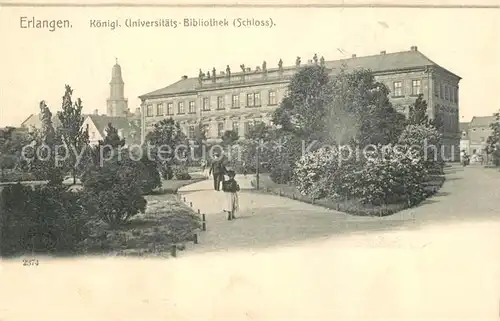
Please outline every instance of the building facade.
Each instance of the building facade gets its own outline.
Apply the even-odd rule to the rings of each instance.
[[[461,150],[465,150],[467,154],[472,155],[480,155],[485,156],[486,154],[485,150],[487,138],[492,134],[492,131],[490,125],[496,121],[496,116],[474,116],[470,122],[464,122],[460,123],[461,135],[461,140],[460,142]]]
[[[180,123],[185,133],[190,136],[194,133],[195,127],[201,123],[206,129],[207,138],[218,139],[225,130],[236,130],[241,138],[254,121],[260,121],[269,123],[273,112],[287,93],[288,84],[295,73],[301,68],[319,62],[316,56],[303,65],[298,57],[295,66],[284,67],[281,59],[275,68],[267,68],[266,62],[252,70],[241,64],[239,72],[232,72],[228,65],[224,71],[217,73],[215,68],[204,74],[201,70],[197,79],[184,76],[178,81],[164,88],[139,96],[141,100],[141,136],[142,142],[155,123],[165,118],[172,118]],[[461,78],[430,60],[414,47],[408,51],[389,53],[383,51],[376,55],[364,57],[353,56],[349,59],[326,61],[322,58],[319,63],[323,63],[331,75],[336,76],[344,66],[348,71],[362,68],[371,70],[377,80],[385,84],[391,91],[391,102],[397,110],[407,115],[409,107],[421,93],[428,104],[428,114],[431,119],[440,117],[443,122],[443,137],[447,158],[453,154],[458,156],[460,143],[459,120],[459,82]]]

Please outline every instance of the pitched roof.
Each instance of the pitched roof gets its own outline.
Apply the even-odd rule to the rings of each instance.
[[[340,71],[342,64],[346,64],[348,70],[361,69],[369,69],[374,72],[398,70],[415,68],[429,66],[437,66],[452,74],[454,74],[440,66],[420,52],[416,50],[411,50],[409,51],[405,51],[399,52],[352,58],[326,62],[326,67],[331,69]]]
[[[35,124],[37,124],[33,126],[37,128],[41,127],[42,123],[41,119],[40,118],[40,113],[36,114],[32,114],[28,117],[21,123],[21,127],[23,127],[32,119],[36,120],[35,121]],[[60,127],[61,123],[57,114],[57,112],[53,113],[52,114],[52,121],[54,128]]]
[[[155,96],[160,96],[164,95],[182,93],[195,92],[198,84],[198,78],[189,78],[185,79],[182,79],[170,85],[165,87],[143,95],[139,96],[139,98]]]
[[[488,127],[497,120],[495,116],[474,116],[471,121],[469,126],[472,127]]]
[[[30,114],[30,116],[29,116],[21,123],[21,127],[24,126],[27,121],[31,119],[34,115],[35,114]]]
[[[106,134],[105,130],[110,122],[117,130],[123,130],[123,136],[126,140],[127,143],[133,143],[131,140],[135,141],[140,134],[140,130],[139,125],[133,124],[137,119],[133,118],[121,117],[114,117],[102,115],[97,115],[93,114],[91,115],[87,115],[92,121],[103,138]]]
[[[346,64],[348,70],[361,69],[369,69],[374,72],[400,70],[430,66],[436,66],[461,79],[460,77],[449,71],[431,60],[415,48],[411,50],[392,53],[388,53],[361,57],[355,57],[344,59],[325,62],[326,67],[332,70],[333,73],[340,70],[343,64]],[[141,99],[166,95],[170,95],[184,93],[192,93],[196,92],[198,85],[198,77],[182,79],[170,85],[143,95],[139,96]],[[268,71],[270,72],[279,70],[277,68],[269,68]],[[284,67],[284,70],[296,68],[293,66]],[[236,72],[231,75],[236,76],[242,74],[242,72]]]

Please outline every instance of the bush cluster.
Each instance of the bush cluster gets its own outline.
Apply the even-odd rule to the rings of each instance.
[[[336,199],[343,198],[355,198],[364,203],[379,205],[406,202],[410,205],[416,204],[426,197],[424,183],[428,175],[428,171],[423,160],[419,158],[418,153],[410,150],[395,152],[395,150],[389,145],[383,148],[384,152],[368,155],[367,159],[355,160],[355,159],[339,162],[339,151],[322,148],[304,155],[297,163],[294,173],[294,182],[298,190],[303,194],[315,199],[328,198]]]
[[[79,250],[79,245],[90,233],[89,223],[91,219],[87,213],[78,193],[67,191],[64,187],[51,185],[31,187],[18,184],[4,187],[0,195],[0,250],[3,257],[27,252],[44,253],[64,252],[71,253]]]
[[[140,212],[144,212],[146,207],[146,199],[142,196],[144,184],[142,173],[138,168],[141,163],[130,161],[120,161],[115,160],[104,163],[104,166],[95,167],[89,170],[83,183],[84,188],[82,198],[90,214],[113,226],[119,225],[125,222]]]

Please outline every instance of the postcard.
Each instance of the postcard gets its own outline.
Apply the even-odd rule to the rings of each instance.
[[[491,3],[394,3],[387,1],[372,5],[354,1],[338,3],[133,3],[121,3],[0,3],[0,253],[0,320],[196,320],[498,320],[500,309],[500,100],[497,94],[500,87],[500,7]]]

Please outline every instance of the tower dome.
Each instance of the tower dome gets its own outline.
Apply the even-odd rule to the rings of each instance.
[[[118,63],[116,58],[116,62],[112,69],[112,78],[111,83],[123,83],[121,68],[121,67]]]

